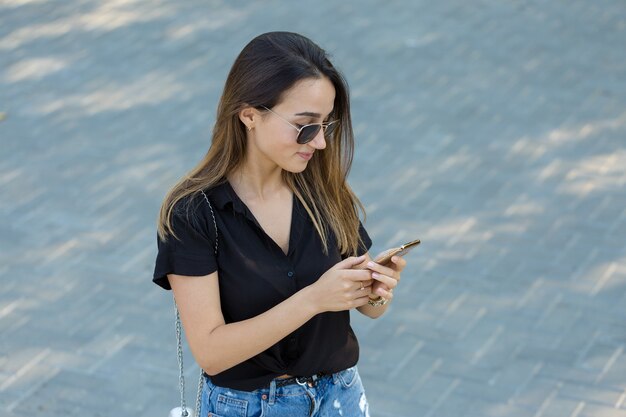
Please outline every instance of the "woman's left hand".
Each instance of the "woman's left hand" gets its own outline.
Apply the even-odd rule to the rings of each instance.
[[[371,261],[364,266],[372,271],[372,277],[374,281],[372,287],[370,298],[375,299],[379,296],[389,300],[393,298],[393,290],[399,283],[401,274],[407,263],[405,259],[399,256],[393,256],[390,262],[384,266]]]

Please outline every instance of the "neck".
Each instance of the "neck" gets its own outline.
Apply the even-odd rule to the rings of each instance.
[[[264,167],[260,164],[244,163],[243,166],[232,173],[228,176],[228,180],[233,188],[242,199],[247,200],[265,200],[273,198],[278,193],[285,192],[286,186],[282,178],[282,169],[276,165],[272,167]]]

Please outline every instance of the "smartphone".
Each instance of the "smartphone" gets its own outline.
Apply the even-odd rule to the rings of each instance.
[[[374,258],[374,262],[383,265],[389,263],[393,256],[403,256],[407,254],[410,250],[416,247],[421,243],[420,239],[417,239],[406,243],[401,246],[396,248],[392,248],[384,252],[375,259]]]

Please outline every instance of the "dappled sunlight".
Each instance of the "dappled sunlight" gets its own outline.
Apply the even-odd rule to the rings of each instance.
[[[124,229],[123,225],[111,225],[107,231],[95,230],[87,230],[81,233],[77,233],[70,238],[52,243],[43,243],[40,245],[34,246],[14,254],[12,261],[16,263],[44,265],[52,265],[62,261],[67,263],[69,259],[75,262],[79,261],[89,253],[97,252],[119,238]],[[51,225],[50,222],[45,222],[44,227],[49,230],[54,230],[59,225]]]
[[[541,169],[537,175],[537,179],[541,182],[543,182],[551,178],[556,178],[564,168],[564,162],[559,158],[555,158],[548,164]]]
[[[620,140],[617,132],[626,127],[626,112],[618,116],[592,122],[582,123],[573,127],[553,129],[538,137],[532,137],[524,136],[515,141],[508,153],[508,157],[524,158],[531,162],[542,158],[545,162],[538,166],[535,177],[539,184],[544,184],[548,181],[557,181],[554,192],[579,197],[585,197],[592,193],[623,190],[626,185],[626,148],[617,146],[612,152],[599,153],[586,156],[582,155],[576,159],[568,159],[560,148],[565,147],[569,149],[584,141],[590,142],[593,147],[593,141],[601,140],[604,145],[607,140],[607,136],[616,135],[615,141]],[[524,210],[534,210],[533,214],[541,214],[543,209],[539,206],[526,206]],[[511,207],[507,210],[507,214],[518,211],[522,208]],[[603,145],[597,146],[600,150]]]
[[[614,118],[600,120],[590,123],[585,123],[572,128],[562,128],[549,131],[544,137],[550,146],[558,146],[582,140],[586,140],[593,136],[600,134],[607,130],[615,130],[626,126],[626,111],[620,115]]]
[[[509,152],[509,155],[519,156],[527,158],[530,158],[530,160],[535,160],[539,158],[545,154],[548,150],[548,146],[544,143],[534,138],[522,137],[514,142]]]
[[[626,150],[621,149],[609,154],[599,155],[583,159],[573,165],[565,174],[564,182],[559,188],[560,191],[570,194],[582,197],[592,192],[600,191],[619,190],[623,190],[626,185]]]
[[[77,250],[80,246],[80,242],[77,238],[73,238],[63,242],[49,246],[46,248],[45,258],[43,258],[47,261],[53,261],[62,257],[68,257],[72,251]]]
[[[175,156],[179,156],[176,153],[177,150],[175,142],[154,142],[146,146],[142,146],[128,149],[116,155],[113,161],[118,164],[125,166],[135,165],[139,162],[146,162],[150,163],[157,162],[164,164],[168,163],[173,165]]]
[[[157,176],[162,169],[162,163],[159,161],[153,161],[151,162],[145,162],[138,164],[126,166],[119,174],[120,178],[123,178],[123,181],[128,182],[134,182],[148,185],[151,180]]]
[[[165,32],[166,39],[174,40],[180,40],[190,36],[199,31],[215,30],[223,28],[233,24],[237,24],[241,21],[248,17],[249,13],[241,9],[225,9],[221,11],[219,19],[215,19],[213,16],[200,14],[191,19],[183,24],[176,25],[168,27]]]
[[[414,48],[421,47],[436,42],[442,38],[442,34],[438,32],[430,32],[421,36],[415,37],[405,38],[404,42],[407,47]]]
[[[70,64],[65,60],[54,57],[42,57],[38,58],[24,59],[15,64],[8,67],[4,72],[4,79],[7,83],[16,82],[27,80],[39,79],[56,72],[62,70]]]
[[[438,224],[424,230],[422,234],[422,241],[435,241],[448,242],[452,239],[458,239],[459,236],[465,234],[475,226],[477,222],[476,217],[467,217],[463,218],[449,219],[443,224]]]
[[[6,363],[11,367],[15,367],[18,369],[13,372],[0,383],[0,391],[4,391],[9,387],[19,382],[26,389],[27,386],[31,386],[38,379],[44,377],[49,370],[36,366],[41,362],[50,354],[51,348],[26,347],[15,351],[10,354],[11,363]]]
[[[143,191],[150,192],[164,193],[163,187],[167,184],[174,184],[178,179],[177,175],[181,175],[189,169],[187,162],[181,155],[174,143],[151,143],[145,146],[137,147],[118,154],[110,162],[115,168],[115,174],[109,176],[107,181],[101,181],[93,185],[92,190],[99,194],[110,195],[113,188],[123,192],[127,192],[128,183],[141,187]]]
[[[63,20],[51,23],[34,24],[28,27],[18,29],[0,39],[0,50],[16,49],[21,47],[26,43],[39,39],[61,36],[76,28],[75,27],[75,23],[71,23],[73,19],[63,19]]]
[[[424,228],[420,235],[420,239],[424,242],[429,242],[442,244],[447,249],[438,251],[433,254],[434,259],[441,261],[456,259],[470,259],[475,256],[481,245],[480,244],[491,240],[496,234],[491,226],[479,224],[478,220],[474,217],[466,217],[448,220],[443,224],[436,224],[431,227]]]
[[[74,118],[91,115],[101,112],[125,110],[136,106],[157,104],[169,100],[177,100],[187,98],[191,92],[171,74],[166,74],[154,71],[131,83],[108,82],[89,93],[68,95],[63,97],[45,100],[32,104],[30,111],[41,116],[60,111],[70,111]]]
[[[96,30],[109,31],[133,24],[137,23],[150,21],[171,15],[175,9],[173,5],[168,4],[168,2],[144,2],[125,0],[110,0],[105,2],[97,9],[83,16],[79,20],[79,27],[89,30]]]
[[[516,234],[521,235],[527,232],[532,225],[533,221],[529,219],[519,220],[521,219],[516,219],[513,221],[501,224],[491,225],[489,226],[489,230],[492,234],[496,235],[501,234]]]
[[[622,286],[626,285],[626,257],[619,260],[602,262],[595,265],[581,275],[579,279],[572,283],[573,288],[580,292],[587,293],[594,296],[602,292],[609,292]]]
[[[10,183],[13,181],[18,179],[22,174],[22,170],[18,169],[6,170],[8,169],[3,169],[0,173],[0,185],[5,185]]]
[[[517,202],[512,204],[508,206],[504,212],[504,215],[508,217],[515,217],[535,215],[539,215],[545,211],[545,208],[541,205],[533,201],[525,201]]]
[[[620,115],[613,118],[599,120],[592,122],[581,123],[572,127],[562,127],[548,131],[544,134],[537,137],[523,136],[514,142],[509,152],[509,156],[516,156],[527,157],[533,160],[537,159],[545,154],[555,150],[563,146],[575,144],[582,141],[591,140],[604,133],[626,127],[626,111]]]
[[[16,7],[28,5],[38,4],[46,2],[50,0],[2,0],[4,1],[0,4],[0,8],[5,7]]]
[[[79,31],[88,32],[92,31],[107,32],[138,23],[147,22],[170,15],[174,6],[167,3],[161,3],[155,4],[148,2],[141,8],[142,3],[137,3],[127,0],[105,1],[99,8],[87,13],[63,18],[53,22],[48,22],[22,27],[8,34],[0,40],[0,50],[6,50],[19,48],[32,41],[43,40],[61,36],[73,31]]]
[[[456,169],[460,171],[463,170],[468,170],[480,164],[480,160],[475,155],[470,153],[466,147],[455,150],[454,154],[446,156],[437,167],[437,171],[441,172],[445,172]]]

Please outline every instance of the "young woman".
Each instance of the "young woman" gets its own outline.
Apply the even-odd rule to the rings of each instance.
[[[320,47],[299,34],[283,32],[261,34],[245,46],[230,70],[220,102],[210,148],[205,158],[168,193],[162,205],[158,225],[159,238],[154,283],[173,291],[191,351],[205,374],[201,416],[367,416],[368,406],[356,365],[360,346],[349,322],[352,308],[374,319],[385,312],[406,262],[398,256],[385,266],[372,263],[367,252],[372,243],[358,216],[363,207],[346,182],[352,159],[354,143],[347,84]]]

